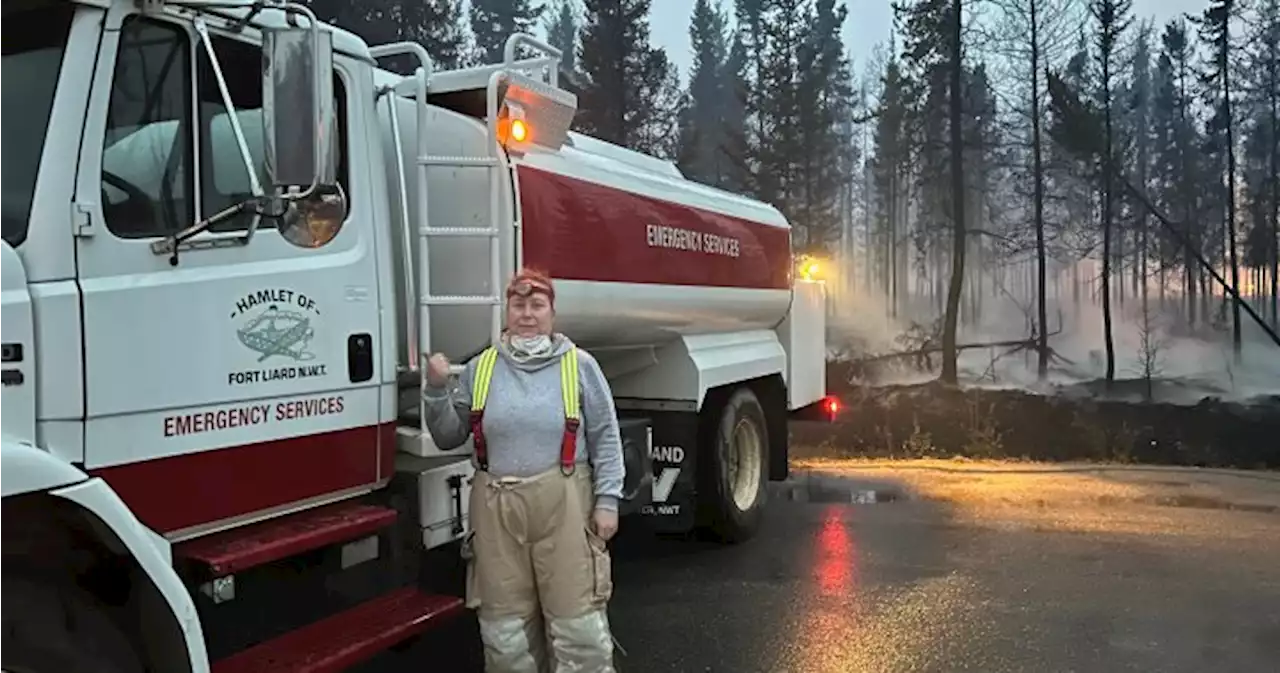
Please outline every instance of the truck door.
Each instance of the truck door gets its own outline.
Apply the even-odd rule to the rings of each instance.
[[[95,75],[77,183],[77,203],[92,204],[88,226],[77,236],[78,274],[82,287],[86,382],[85,467],[105,478],[148,527],[176,539],[276,512],[358,494],[389,476],[390,465],[379,459],[379,314],[372,230],[353,224],[372,221],[370,200],[355,196],[341,233],[321,248],[303,249],[285,240],[266,217],[248,245],[238,244],[254,214],[244,214],[196,237],[197,248],[182,250],[173,266],[169,254],[154,254],[150,244],[250,196],[251,189],[209,56],[190,22],[158,14],[142,15],[119,3],[109,15]],[[222,30],[231,24],[209,18],[214,50],[263,183],[261,52],[253,28],[237,34]],[[334,88],[339,121],[340,182],[352,194],[346,128],[347,82],[340,71]]]

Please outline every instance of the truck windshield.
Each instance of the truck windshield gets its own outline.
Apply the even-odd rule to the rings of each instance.
[[[51,115],[54,95],[69,34],[75,4],[58,2],[31,8],[32,3],[22,3],[25,9],[4,11],[2,26],[2,70],[0,74],[0,156],[0,173],[3,240],[16,248],[26,239],[40,161]]]

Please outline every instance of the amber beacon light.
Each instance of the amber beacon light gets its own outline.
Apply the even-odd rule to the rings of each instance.
[[[503,109],[503,113],[500,117],[498,126],[499,138],[503,145],[508,145],[512,143],[523,144],[530,140],[530,127],[525,117],[523,107],[513,104],[507,104]]]
[[[526,123],[520,119],[514,119],[511,123],[510,133],[511,139],[517,142],[523,142],[527,139],[528,133],[528,129]]]

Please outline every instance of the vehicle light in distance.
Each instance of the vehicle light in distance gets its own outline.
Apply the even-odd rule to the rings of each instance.
[[[841,408],[841,403],[839,399],[833,396],[829,396],[823,400],[823,407],[826,412],[829,421],[834,421]]]

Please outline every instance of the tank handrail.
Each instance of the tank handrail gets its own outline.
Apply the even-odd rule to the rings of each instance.
[[[558,71],[563,55],[562,51],[543,41],[537,39],[526,33],[513,33],[507,39],[504,45],[504,64],[510,67],[515,65],[519,62],[516,58],[516,50],[522,45],[545,55],[541,58],[524,59],[527,61],[537,62],[538,66],[547,68],[550,85],[558,88]]]
[[[410,372],[419,372],[424,364],[423,346],[429,341],[429,332],[422,332],[423,323],[429,324],[425,308],[421,306],[413,261],[414,228],[410,214],[408,189],[404,166],[402,135],[396,110],[395,89],[388,89],[381,93],[392,94],[387,96],[397,171],[396,194],[401,215],[402,253],[406,344],[416,352],[406,353],[405,368]],[[415,165],[426,144],[426,105],[428,85],[433,66],[430,55],[421,44],[409,41],[402,41],[369,48],[374,59],[400,55],[412,55],[421,63],[412,76],[406,77],[401,82],[413,82],[417,101],[415,119],[418,150],[415,154]],[[419,207],[425,214],[427,206],[427,183],[425,174],[419,166],[414,179]],[[428,263],[425,257],[419,261],[424,269]]]
[[[402,282],[405,295],[402,302],[405,319],[406,345],[410,348],[414,348],[418,342],[417,323],[414,313],[418,308],[418,295],[414,270],[412,225],[409,207],[407,182],[405,173],[401,131],[393,88],[387,87],[378,92],[380,96],[384,95],[387,103],[395,156],[395,186],[401,221]],[[407,371],[415,373],[419,371],[419,357],[414,353],[407,353],[405,367]]]
[[[369,48],[371,56],[375,59],[401,55],[411,55],[416,57],[427,78],[434,72],[434,64],[427,50],[419,43],[408,41],[401,41],[377,46]]]
[[[526,33],[514,33],[507,38],[504,47],[504,62],[509,64],[515,62],[516,49],[522,45],[543,53],[547,57],[558,61],[563,57],[563,52],[547,43],[537,39]]]

